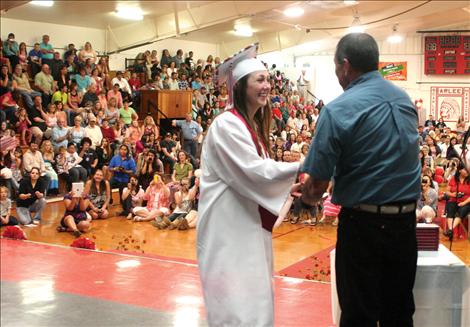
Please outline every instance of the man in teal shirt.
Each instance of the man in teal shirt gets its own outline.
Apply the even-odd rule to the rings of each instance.
[[[48,35],[43,35],[43,41],[40,45],[41,53],[42,51],[43,57],[42,55],[43,64],[45,63],[49,64],[52,60],[54,56],[54,51],[53,47],[49,42],[50,39]]]
[[[309,176],[303,188],[301,200],[306,206],[313,205],[321,198],[330,180],[334,182],[332,202],[343,207],[340,213],[336,249],[336,275],[338,296],[341,309],[340,326],[392,326],[409,327],[413,326],[414,301],[412,292],[415,278],[417,257],[415,226],[416,222],[416,202],[420,195],[420,165],[418,157],[418,115],[409,97],[402,89],[383,79],[378,70],[379,53],[377,43],[370,35],[363,33],[354,33],[344,36],[338,43],[335,55],[336,75],[345,92],[323,108],[319,117],[312,146],[302,168]]]

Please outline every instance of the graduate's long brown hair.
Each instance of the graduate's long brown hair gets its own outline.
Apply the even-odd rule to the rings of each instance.
[[[249,120],[248,114],[248,110],[246,105],[247,93],[247,83],[248,79],[251,74],[248,74],[240,79],[235,85],[233,91],[233,100],[234,106],[243,117],[247,123],[253,130],[261,140],[265,147],[268,151],[269,156],[272,157],[269,140],[269,136],[270,124],[272,116],[272,113],[269,99],[264,107],[259,108],[254,117],[253,121]]]

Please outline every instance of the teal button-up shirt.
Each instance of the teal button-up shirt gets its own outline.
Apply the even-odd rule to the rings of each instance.
[[[303,170],[314,178],[320,180],[329,180],[334,177],[334,187],[332,202],[348,208],[360,204],[372,204],[377,205],[394,202],[417,200],[420,194],[420,175],[421,171],[418,155],[419,151],[417,126],[418,122],[417,113],[408,95],[402,90],[383,78],[377,70],[361,75],[348,86],[344,93],[323,108],[317,123],[317,128],[313,143],[305,162]]]

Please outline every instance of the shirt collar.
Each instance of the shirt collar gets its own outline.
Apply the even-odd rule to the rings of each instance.
[[[361,75],[350,83],[346,88],[345,91],[357,85],[375,78],[383,78],[378,70],[374,70],[376,71],[371,71],[363,74]]]

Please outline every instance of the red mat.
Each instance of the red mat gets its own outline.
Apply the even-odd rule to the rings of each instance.
[[[313,280],[325,282],[331,282],[330,276],[331,272],[330,267],[330,252],[336,246],[330,246],[280,271],[279,270],[279,275],[283,276]]]

